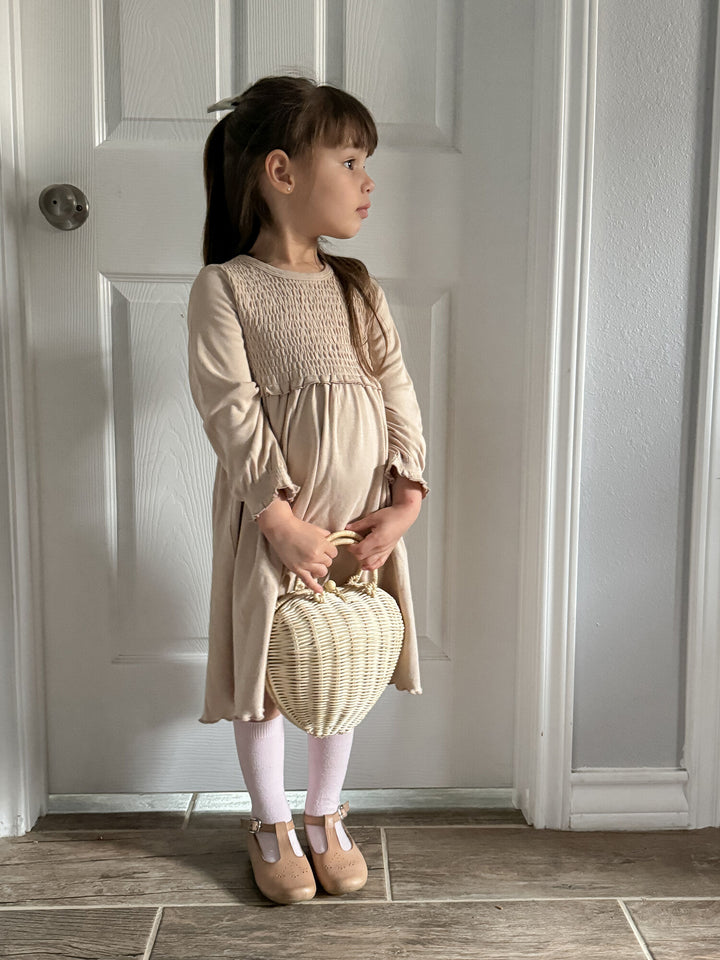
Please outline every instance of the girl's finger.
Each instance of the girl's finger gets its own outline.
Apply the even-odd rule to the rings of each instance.
[[[376,560],[383,555],[373,554],[364,560],[361,564],[362,569],[371,570],[376,568]]]
[[[374,514],[370,514],[365,517],[356,520],[346,524],[346,528],[358,533],[362,533],[363,531],[372,527],[374,522]]]
[[[379,545],[378,540],[380,536],[377,529],[373,529],[364,536],[362,541],[356,544],[348,546],[348,549],[352,549],[357,553],[358,550],[377,550]]]
[[[379,553],[374,554],[369,558],[369,562],[373,565],[373,569],[376,569],[382,566],[386,561],[390,554],[391,550],[387,549]]]
[[[373,543],[368,536],[361,544],[356,544],[354,549],[352,551],[358,561],[364,560],[373,553],[377,552],[378,548],[378,545]]]
[[[366,559],[372,559],[379,556],[386,555],[390,552],[390,545],[386,543],[376,543],[370,544],[366,554]]]
[[[297,572],[297,575],[305,585],[317,593],[323,592],[323,589],[317,581],[306,571],[302,570]]]

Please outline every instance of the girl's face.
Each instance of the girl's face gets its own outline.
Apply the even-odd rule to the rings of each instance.
[[[303,233],[314,238],[326,236],[342,239],[351,238],[357,234],[370,206],[370,194],[376,185],[365,169],[367,155],[363,149],[355,146],[331,147],[317,146],[307,160],[296,167],[296,181],[290,205],[297,228]]]

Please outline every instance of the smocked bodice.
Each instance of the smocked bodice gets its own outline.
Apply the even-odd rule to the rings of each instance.
[[[360,383],[380,390],[378,380],[369,377],[362,368],[352,345],[346,304],[339,282],[329,266],[317,273],[292,273],[242,255],[221,265],[226,274],[235,298],[242,328],[248,360],[254,379],[263,395],[281,395],[311,383]]]

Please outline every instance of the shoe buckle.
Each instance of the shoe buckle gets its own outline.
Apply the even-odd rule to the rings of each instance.
[[[249,818],[249,833],[256,833],[260,831],[262,825],[262,821],[257,818]]]
[[[338,807],[337,812],[341,821],[347,817],[348,807],[347,803],[344,804]]]

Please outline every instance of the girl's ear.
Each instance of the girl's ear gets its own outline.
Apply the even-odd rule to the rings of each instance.
[[[275,149],[268,154],[265,159],[265,170],[269,186],[281,193],[285,194],[291,191],[294,185],[294,177],[291,171],[291,165],[289,157],[283,150]]]

